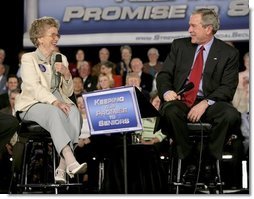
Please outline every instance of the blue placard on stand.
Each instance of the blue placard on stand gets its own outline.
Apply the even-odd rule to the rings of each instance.
[[[91,135],[104,134],[112,133],[123,132],[137,131],[142,130],[142,124],[140,112],[135,91],[135,87],[120,87],[118,88],[110,89],[106,90],[96,91],[83,94],[84,103],[86,108],[87,117],[89,125]]]

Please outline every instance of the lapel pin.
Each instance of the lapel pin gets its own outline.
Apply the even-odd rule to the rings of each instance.
[[[39,64],[39,67],[42,72],[45,72],[46,71],[46,67],[42,64]]]
[[[214,57],[216,58],[212,58],[215,60],[217,60],[217,57]]]

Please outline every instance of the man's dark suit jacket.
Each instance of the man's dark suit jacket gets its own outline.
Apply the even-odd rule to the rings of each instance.
[[[6,93],[4,93],[0,95],[0,109],[1,109],[10,105],[9,100],[9,96],[8,92]]]
[[[209,99],[215,101],[222,101],[231,102],[233,98],[238,82],[239,58],[239,53],[237,49],[233,47],[218,39],[214,38],[214,41],[211,47],[206,61],[204,70],[203,75],[203,88],[204,98]],[[157,77],[157,87],[160,98],[163,100],[163,95],[166,91],[171,90],[178,92],[185,84],[189,74],[192,66],[197,45],[191,43],[191,38],[175,39],[172,44],[171,50],[166,59],[162,68]]]
[[[147,91],[150,92],[152,91],[153,81],[153,76],[147,73],[143,72],[142,71],[140,78],[141,78],[141,82],[140,85],[142,88],[142,89]]]
[[[92,91],[97,90],[97,77],[95,76],[89,75],[85,81],[83,82],[84,86],[84,89],[88,92]]]
[[[211,47],[206,61],[205,66],[203,73],[203,90],[204,98],[215,101],[220,101],[231,102],[233,98],[238,82],[239,60],[239,51],[235,48],[225,43],[224,41],[214,38],[214,41]],[[159,96],[162,101],[160,111],[160,113],[163,113],[166,104],[163,98],[164,93],[170,90],[177,92],[182,89],[186,82],[192,66],[196,49],[198,45],[191,43],[191,38],[184,38],[180,39],[177,39],[173,41],[170,52],[166,58],[161,71],[158,74],[156,80],[158,92]],[[154,132],[162,128],[162,122],[158,116],[156,123]]]

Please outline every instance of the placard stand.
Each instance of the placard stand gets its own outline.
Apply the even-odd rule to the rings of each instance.
[[[159,116],[159,113],[140,91],[137,87],[131,87],[127,86],[113,89],[91,92],[83,94],[84,103],[86,108],[88,122],[91,134],[92,135],[105,134],[110,133],[123,133],[123,149],[124,171],[124,193],[127,194],[128,192],[127,153],[127,146],[126,133],[129,132],[139,131],[142,130],[142,123],[141,118],[152,117]],[[121,123],[121,125],[117,124]]]
[[[124,193],[127,194],[128,194],[128,178],[127,163],[127,145],[126,136],[126,132],[124,132],[123,135],[123,151],[124,167]]]

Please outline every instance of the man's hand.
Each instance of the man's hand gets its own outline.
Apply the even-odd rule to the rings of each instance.
[[[207,100],[203,100],[191,108],[187,116],[187,119],[192,122],[197,122],[199,121],[201,117],[204,113],[208,107],[209,106]]]
[[[166,102],[176,100],[181,100],[181,96],[177,95],[178,94],[174,91],[169,91],[165,93],[163,97],[164,97],[164,99]]]

